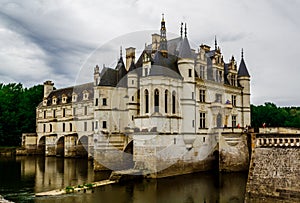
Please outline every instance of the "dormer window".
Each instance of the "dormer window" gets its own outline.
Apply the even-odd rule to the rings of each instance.
[[[89,96],[89,92],[86,90],[84,90],[83,93],[83,100],[88,100]]]
[[[56,96],[53,96],[52,99],[52,104],[55,105],[57,104],[57,100]]]
[[[62,97],[62,103],[67,103],[67,95],[63,94]]]
[[[47,100],[46,97],[43,101],[43,106],[47,106]]]
[[[76,93],[73,92],[72,95],[72,102],[77,102],[77,97],[78,97]]]

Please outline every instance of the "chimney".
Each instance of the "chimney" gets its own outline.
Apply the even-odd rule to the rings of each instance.
[[[155,33],[156,34],[152,34],[152,53],[156,52],[158,49],[159,49],[161,36],[160,35]]]
[[[47,98],[52,91],[53,91],[54,83],[51,82],[53,81],[47,81],[45,82],[44,83],[44,98]]]
[[[127,48],[126,49],[126,70],[128,71],[133,60],[134,63],[135,61],[135,48],[131,47]]]

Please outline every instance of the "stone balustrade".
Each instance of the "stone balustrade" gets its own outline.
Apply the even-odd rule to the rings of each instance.
[[[268,137],[270,138],[257,138],[256,143],[256,147],[300,147],[300,137],[272,137],[274,138]]]

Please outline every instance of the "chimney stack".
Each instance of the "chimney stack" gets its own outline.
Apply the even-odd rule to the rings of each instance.
[[[128,71],[133,60],[134,64],[135,62],[135,48],[131,47],[127,48],[126,49],[126,70]]]

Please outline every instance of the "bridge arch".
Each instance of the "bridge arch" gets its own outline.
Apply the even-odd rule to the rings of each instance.
[[[77,145],[76,155],[82,157],[88,157],[88,136],[84,135],[85,136],[81,136],[78,140]]]
[[[65,146],[65,141],[64,136],[61,136],[56,143],[56,156],[62,156],[62,157],[64,156]]]
[[[38,141],[37,146],[38,153],[45,154],[46,140],[46,136],[42,136]]]

